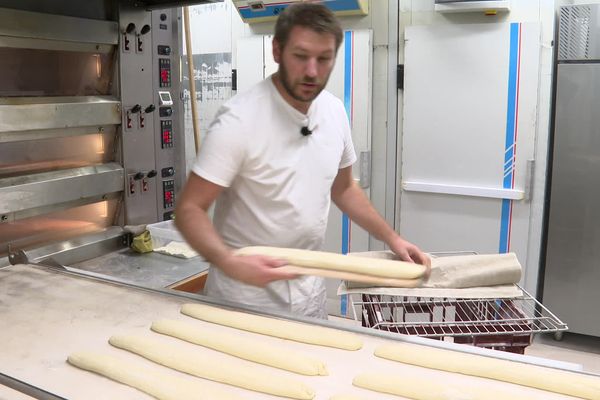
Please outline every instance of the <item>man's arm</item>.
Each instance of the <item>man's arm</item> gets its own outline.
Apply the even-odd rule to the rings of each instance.
[[[285,262],[262,256],[234,256],[231,249],[225,244],[213,225],[207,213],[209,208],[224,189],[223,187],[213,183],[195,174],[191,173],[180,195],[177,203],[175,224],[190,245],[208,261],[212,264],[222,269],[226,274],[235,279],[257,286],[264,286],[272,281],[283,279],[293,279],[295,275],[278,272],[276,267],[283,266]]]
[[[409,261],[424,265],[430,265],[430,258],[425,254],[415,245],[405,240],[393,230],[375,209],[361,188],[357,185],[352,176],[352,167],[350,166],[339,170],[332,186],[331,193],[332,199],[336,205],[354,221],[376,238],[387,244],[393,252],[397,254],[403,261]]]

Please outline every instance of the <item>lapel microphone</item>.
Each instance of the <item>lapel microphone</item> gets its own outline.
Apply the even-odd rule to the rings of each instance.
[[[312,134],[312,130],[309,129],[308,126],[304,126],[300,129],[300,133],[304,136],[308,136]]]

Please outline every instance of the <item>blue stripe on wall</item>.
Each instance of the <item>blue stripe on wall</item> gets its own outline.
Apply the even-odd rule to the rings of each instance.
[[[519,48],[519,35],[520,23],[511,23],[510,29],[509,68],[508,85],[507,108],[507,114],[505,140],[505,152],[503,170],[503,188],[511,189],[513,185],[515,142],[517,95],[518,66]],[[502,202],[499,253],[506,253],[509,249],[510,224],[512,200],[504,199]]]
[[[352,49],[352,32],[347,30],[344,34],[344,105],[348,119],[351,124],[352,100]],[[344,213],[342,216],[342,254],[346,254],[350,251],[349,247],[350,225],[349,217]],[[340,309],[341,315],[347,315],[347,295],[342,295],[341,300]]]
[[[500,234],[499,253],[507,253],[509,250],[509,245],[508,241],[509,235],[509,225],[510,211],[512,200],[506,199],[502,199],[501,223]]]
[[[352,32],[347,30],[344,34],[344,105],[348,119],[351,124],[352,92],[352,44]],[[349,236],[350,222],[347,214],[342,214],[342,253],[346,255],[349,251]]]
[[[351,30],[344,33],[344,105],[347,115],[349,121],[351,122],[352,92],[352,34]]]

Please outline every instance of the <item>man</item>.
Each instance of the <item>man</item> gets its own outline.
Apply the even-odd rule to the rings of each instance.
[[[313,3],[298,3],[285,9],[277,20],[273,42],[273,57],[279,65],[278,72],[247,91],[236,96],[224,105],[211,125],[187,183],[181,193],[176,212],[176,224],[189,243],[212,264],[204,291],[206,295],[254,306],[326,318],[324,279],[311,276],[298,277],[277,270],[284,262],[263,256],[233,256],[232,249],[253,245],[259,245],[319,250],[323,243],[331,200],[357,223],[375,237],[385,242],[401,259],[428,265],[430,260],[419,249],[396,234],[377,213],[363,192],[353,180],[351,166],[356,160],[349,124],[341,101],[323,90],[333,68],[337,51],[342,40],[342,30],[332,13],[324,6]],[[218,197],[213,226],[206,211]]]

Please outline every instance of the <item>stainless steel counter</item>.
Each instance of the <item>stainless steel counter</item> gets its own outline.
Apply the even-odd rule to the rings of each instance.
[[[68,265],[72,268],[104,275],[135,283],[150,288],[164,288],[189,277],[208,270],[209,264],[200,257],[196,257],[189,259],[184,259],[152,252],[143,254],[137,253],[128,248],[124,248],[89,260]]]

